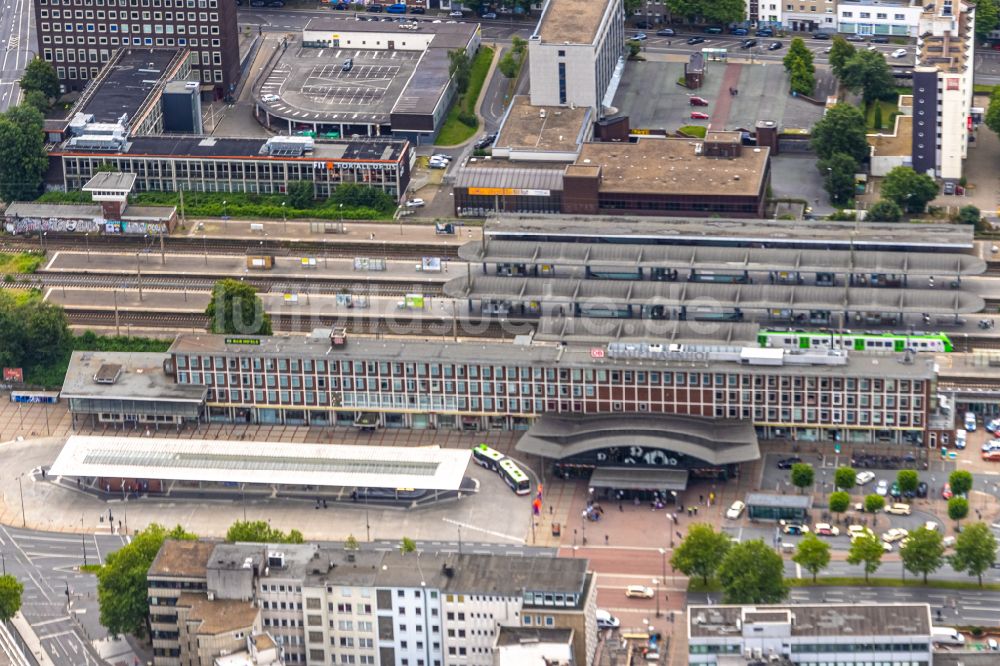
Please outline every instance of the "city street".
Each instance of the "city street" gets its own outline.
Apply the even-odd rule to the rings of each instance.
[[[32,10],[30,0],[3,0],[3,10],[0,14],[0,43],[5,45],[0,68],[0,111],[4,111],[8,108],[17,104],[20,98],[20,90],[18,82],[28,61],[37,54],[37,46],[34,33]]]

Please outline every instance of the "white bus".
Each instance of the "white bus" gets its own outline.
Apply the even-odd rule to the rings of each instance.
[[[507,457],[503,454],[489,447],[483,442],[472,449],[473,457],[476,463],[487,469],[497,472],[499,469],[499,463]]]
[[[505,458],[499,462],[499,474],[515,493],[519,495],[525,495],[530,493],[530,481],[526,473],[521,470],[512,460]]]

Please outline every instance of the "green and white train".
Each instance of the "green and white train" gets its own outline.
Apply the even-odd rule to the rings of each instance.
[[[758,342],[762,348],[805,349],[869,351],[886,351],[903,352],[908,349],[918,352],[950,352],[954,350],[952,342],[945,333],[921,333],[917,334],[835,331],[795,331],[763,330],[758,333]]]

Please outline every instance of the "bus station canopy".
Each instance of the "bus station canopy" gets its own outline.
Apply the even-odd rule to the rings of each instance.
[[[447,491],[460,489],[471,455],[469,449],[445,449],[437,447],[406,447],[257,442],[127,437],[70,436],[48,473],[53,476],[142,479],[243,484],[336,487],[397,488]]]

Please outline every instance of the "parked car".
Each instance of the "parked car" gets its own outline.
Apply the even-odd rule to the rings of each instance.
[[[845,39],[849,42],[865,42],[865,38],[863,36],[855,34],[851,34],[853,35],[848,35]]]
[[[985,429],[989,432],[995,434],[1000,430],[1000,419],[992,419],[985,423]]]
[[[808,526],[798,523],[789,523],[781,520],[782,532],[789,535],[803,535],[809,532]]]
[[[630,40],[639,41],[644,41],[648,38],[646,34],[644,33],[636,33],[629,38]]]
[[[946,482],[942,488],[941,495],[943,500],[948,500],[953,497],[953,493],[951,488],[950,483]]]
[[[748,34],[748,30],[745,28],[735,28],[730,31],[732,35],[737,36],[744,36]]]
[[[648,587],[640,585],[630,585],[626,587],[625,594],[627,598],[653,598],[654,594],[653,590]]]
[[[888,543],[893,543],[897,541],[900,541],[908,536],[908,530],[900,528],[892,528],[881,535],[882,540]]]
[[[888,493],[889,485],[887,480],[883,479],[878,482],[876,489],[876,493],[880,496],[885,497]]]
[[[652,22],[642,20],[636,23],[636,27],[643,30],[652,29],[654,26]]]
[[[801,463],[802,459],[797,456],[790,456],[792,457],[785,458],[778,461],[777,465],[778,469],[790,469],[794,464]]]
[[[676,35],[675,31],[673,29],[665,28],[657,31],[656,34],[657,36],[666,37],[672,37]]]
[[[981,452],[988,452],[998,450],[1000,450],[1000,439],[992,439],[984,443],[981,447]]]
[[[862,486],[874,480],[875,476],[873,472],[867,470],[857,473],[856,478],[856,485]]]
[[[709,103],[706,99],[696,96],[689,97],[689,102],[690,106],[708,107]]]
[[[942,540],[942,544],[946,549],[954,547],[956,541],[956,537],[952,536],[945,536]]]
[[[720,27],[715,26],[705,27],[704,32],[707,34],[721,34],[724,30]]]
[[[758,29],[755,34],[759,37],[773,37],[774,33],[773,29],[769,28],[765,28],[761,29]]]
[[[974,412],[966,412],[964,416],[964,420],[965,430],[972,432],[976,431],[977,421],[976,416]]]
[[[414,198],[409,200],[405,202],[405,207],[412,208],[422,207],[425,206],[425,201],[420,198]]]
[[[686,42],[689,45],[695,45],[703,43],[707,40],[701,37],[696,36],[688,39]]]
[[[456,18],[463,18],[464,16],[463,12],[459,10],[454,10],[449,13],[449,17]]]
[[[917,498],[926,498],[928,494],[928,484],[922,481],[918,483],[916,493]]]
[[[960,450],[966,448],[967,442],[968,432],[963,429],[957,429],[955,435],[955,447]]]
[[[612,629],[620,627],[620,620],[609,612],[603,609],[596,609],[596,624],[599,629]]]
[[[887,514],[888,513],[895,515],[910,515],[911,511],[911,508],[909,504],[901,503],[894,503],[887,506],[885,510]]]
[[[453,156],[446,154],[433,154],[430,159],[443,160],[447,162],[452,162]]]
[[[812,34],[812,38],[820,40],[830,40],[831,38],[830,33],[822,32],[816,32]]]
[[[868,51],[872,51],[873,52],[878,50],[878,49],[877,45],[873,44],[869,44],[867,48]]]
[[[877,44],[889,44],[889,37],[884,35],[876,35],[871,38],[871,42]]]
[[[814,527],[814,533],[820,536],[830,536],[832,537],[839,536],[840,532],[838,527],[825,523],[817,523]]]
[[[276,102],[281,98],[275,94],[267,94],[261,96],[261,101],[266,102]]]
[[[907,50],[903,48],[900,48],[893,51],[890,55],[894,58],[904,58],[908,54]]]
[[[441,160],[435,160],[431,159],[428,163],[429,168],[434,169],[447,169],[448,165],[448,162]]]
[[[689,114],[691,119],[700,120],[705,120],[709,119],[709,115],[706,113],[697,111],[693,111]]]
[[[892,482],[889,492],[889,495],[895,499],[899,499],[902,495],[901,488],[897,482]]]
[[[927,529],[931,531],[937,531],[940,529],[940,525],[935,521],[925,521],[924,526]]]
[[[741,48],[745,49],[749,49],[754,47],[758,45],[758,40],[753,38],[744,40],[741,44]]]
[[[847,534],[852,541],[853,541],[859,538],[870,536],[874,536],[874,532],[868,527],[856,524],[853,524],[847,527]]]
[[[783,42],[777,41],[773,41],[768,45],[767,50],[769,51],[773,51],[782,49],[784,45]]]
[[[739,500],[735,500],[731,505],[727,511],[725,516],[729,519],[738,519],[742,514],[746,507],[745,503]]]
[[[497,14],[494,12],[488,12],[483,14],[482,14],[481,18],[484,19],[488,20],[492,20],[497,18]]]
[[[990,450],[992,451],[982,453],[981,456],[984,461],[993,462],[1000,461],[1000,450]]]

